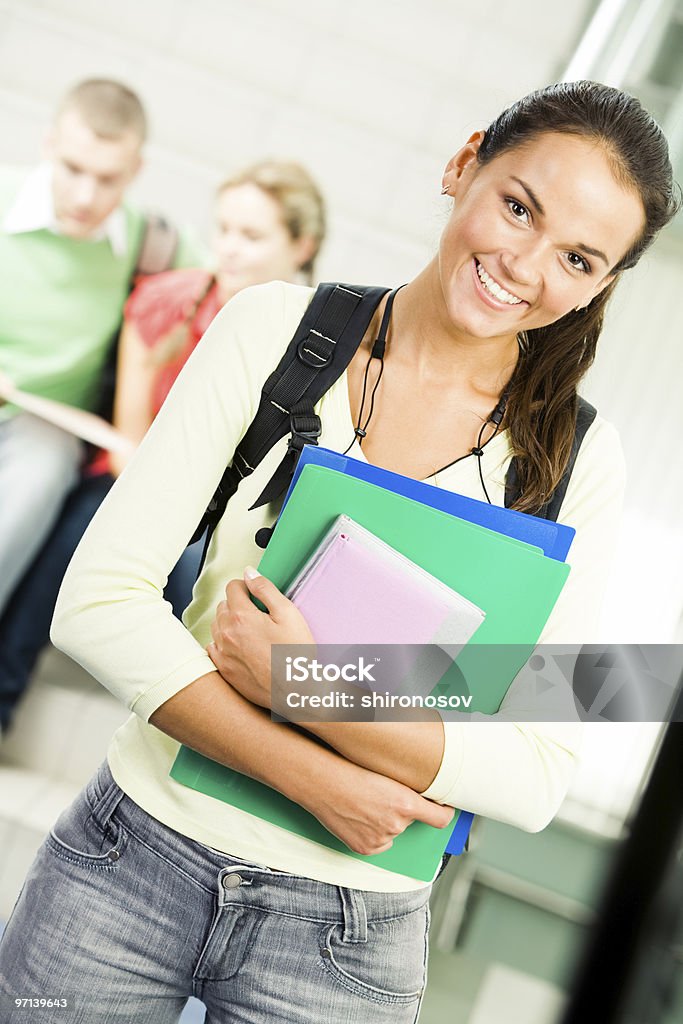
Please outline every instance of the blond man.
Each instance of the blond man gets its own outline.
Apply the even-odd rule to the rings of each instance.
[[[0,167],[0,369],[21,390],[86,410],[95,408],[101,372],[118,325],[143,236],[145,217],[124,201],[125,192],[141,167],[141,152],[147,129],[145,113],[138,96],[123,84],[107,79],[91,79],[78,84],[62,99],[46,142],[45,161],[31,171],[14,167]],[[52,526],[65,496],[78,478],[82,445],[71,433],[7,403],[0,408],[0,611]]]

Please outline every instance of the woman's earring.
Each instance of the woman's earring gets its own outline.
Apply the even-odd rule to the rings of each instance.
[[[444,185],[441,190],[441,195],[444,195],[448,194],[449,190],[448,186]]]

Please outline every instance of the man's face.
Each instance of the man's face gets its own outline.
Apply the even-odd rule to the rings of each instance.
[[[141,140],[135,132],[127,131],[114,139],[104,138],[93,133],[77,109],[66,109],[58,118],[47,144],[47,154],[53,165],[53,201],[57,225],[64,234],[74,238],[88,238],[120,204],[126,188],[137,172],[141,164],[140,152]]]

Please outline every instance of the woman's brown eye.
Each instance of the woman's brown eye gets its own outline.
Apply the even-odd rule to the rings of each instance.
[[[515,218],[521,220],[528,216],[528,212],[525,206],[519,202],[511,198],[505,199],[511,212]]]
[[[590,273],[591,268],[587,261],[580,254],[572,252],[568,254],[569,261],[572,267],[579,269],[586,273]]]

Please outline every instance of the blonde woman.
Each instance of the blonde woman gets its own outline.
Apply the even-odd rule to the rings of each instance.
[[[244,288],[274,280],[311,284],[314,266],[325,233],[325,213],[322,195],[305,169],[298,164],[264,160],[227,179],[217,192],[215,231],[213,245],[215,271],[173,270],[141,281],[127,303],[120,348],[113,424],[136,445],[142,440],[181,369],[212,320],[225,303]],[[130,456],[114,455],[109,461],[117,476]]]

